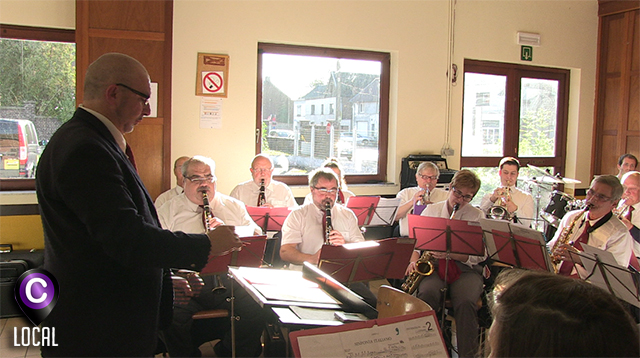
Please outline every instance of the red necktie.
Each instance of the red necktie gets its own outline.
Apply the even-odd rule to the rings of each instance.
[[[579,238],[574,242],[573,246],[578,250],[582,250],[581,243],[588,243],[590,223],[589,221],[586,221],[585,229],[581,234]],[[562,275],[569,276],[574,266],[573,261],[567,260],[562,263],[558,273]]]
[[[125,153],[131,163],[136,170],[137,172],[137,168],[134,156],[131,148],[129,144],[127,142],[126,146]]]
[[[632,212],[635,208],[632,206],[630,206],[627,213],[625,217],[627,220],[631,221],[632,213]]]

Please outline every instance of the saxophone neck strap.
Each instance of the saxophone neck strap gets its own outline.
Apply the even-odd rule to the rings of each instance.
[[[611,219],[613,215],[611,211],[601,218],[592,226],[587,229],[587,232],[590,233],[594,231],[603,225]],[[586,220],[586,217],[582,224],[579,226],[582,226]]]

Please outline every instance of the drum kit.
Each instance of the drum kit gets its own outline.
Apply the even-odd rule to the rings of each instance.
[[[556,189],[559,184],[578,184],[582,181],[563,177],[558,174],[553,175],[547,170],[528,164],[527,166],[535,176],[521,179],[528,186],[528,190],[534,197],[535,209],[534,228],[544,232],[548,241],[550,240],[557,229],[562,218],[567,212],[579,209],[583,209],[585,204],[584,200],[579,200],[568,194]],[[548,202],[543,201],[543,197],[548,198]],[[542,205],[546,205],[543,210]]]

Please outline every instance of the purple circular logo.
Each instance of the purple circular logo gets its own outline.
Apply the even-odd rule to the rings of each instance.
[[[46,274],[35,272],[27,275],[20,284],[19,294],[23,303],[30,308],[35,309],[41,309],[46,307],[54,300],[55,294],[55,289],[53,282]]]

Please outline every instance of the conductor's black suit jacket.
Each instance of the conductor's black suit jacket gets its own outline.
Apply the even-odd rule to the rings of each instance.
[[[159,317],[171,310],[171,285],[162,277],[168,267],[200,269],[206,262],[210,247],[207,235],[192,235],[161,230],[154,205],[139,176],[104,124],[89,112],[79,107],[71,120],[61,126],[51,139],[42,155],[37,168],[36,187],[45,236],[45,267],[59,282],[60,293],[57,304],[42,326],[55,327],[56,347],[42,347],[42,353],[46,356],[153,356],[156,343]],[[161,304],[161,295],[165,301]]]

